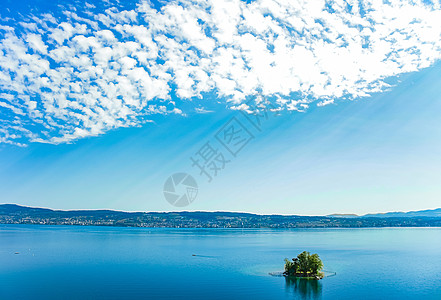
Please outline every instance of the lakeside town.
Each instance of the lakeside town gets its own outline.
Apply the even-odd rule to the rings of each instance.
[[[436,213],[419,216],[408,216],[396,214],[392,216],[370,215],[365,216],[345,215],[318,216],[276,215],[261,215],[245,213],[225,212],[129,212],[106,210],[88,210],[66,211],[26,207],[10,204],[0,205],[0,224],[23,224],[56,225],[103,226],[168,228],[352,228],[375,227],[441,227],[441,217]]]

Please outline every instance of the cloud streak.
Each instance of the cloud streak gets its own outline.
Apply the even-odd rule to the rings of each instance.
[[[141,2],[133,9],[88,5],[60,9],[61,13],[50,12],[17,20],[3,20],[0,27],[0,142],[21,145],[31,142],[64,143],[90,136],[100,135],[114,128],[139,126],[157,114],[186,114],[175,100],[182,99],[202,98],[209,93],[215,93],[233,109],[237,109],[249,96],[258,93],[271,98],[280,109],[304,111],[313,103],[321,107],[343,98],[354,99],[382,91],[389,86],[384,79],[430,66],[441,57],[441,13],[438,3],[428,5],[419,1],[319,1],[284,1],[262,0],[247,3],[239,1],[214,0],[210,1],[173,1],[158,9],[148,2]]]

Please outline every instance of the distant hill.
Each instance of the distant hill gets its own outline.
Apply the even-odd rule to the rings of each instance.
[[[331,217],[335,217],[350,218],[355,218],[360,217],[356,214],[331,214],[327,216]]]
[[[375,214],[360,216],[352,214],[336,214],[328,216],[268,215],[261,215],[246,213],[224,212],[130,212],[107,210],[70,210],[66,211],[41,208],[26,207],[13,204],[1,204],[0,209],[0,224],[25,224],[58,225],[105,226],[144,227],[196,228],[349,228],[372,227],[428,227],[432,226],[441,227],[441,209],[404,213],[397,213]]]
[[[385,213],[369,214],[362,216],[365,217],[376,217],[387,218],[394,217],[405,218],[426,217],[437,218],[441,218],[441,208],[437,208],[439,209],[427,210],[416,211],[404,212],[391,212]]]

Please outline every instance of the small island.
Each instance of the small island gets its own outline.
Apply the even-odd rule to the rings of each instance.
[[[310,279],[314,279],[318,280],[324,278],[324,273],[320,271],[323,269],[323,263],[320,258],[318,254],[310,254],[310,252],[304,251],[291,261],[285,258],[285,263],[283,275],[286,277],[293,277]]]

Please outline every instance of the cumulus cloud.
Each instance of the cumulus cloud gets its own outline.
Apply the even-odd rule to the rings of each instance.
[[[154,8],[150,2],[144,1],[129,9],[114,6],[105,9],[97,3],[63,9],[61,13],[47,12],[39,16],[28,16],[26,20],[1,19],[0,32],[0,142],[21,145],[30,142],[65,143],[81,138],[98,135],[119,127],[139,126],[156,114],[186,114],[172,99],[202,98],[208,93],[214,93],[233,109],[240,109],[249,96],[257,94],[270,98],[278,109],[304,111],[314,102],[319,106],[331,104],[342,98],[354,99],[387,89],[386,78],[428,67],[441,57],[441,14],[439,3],[429,4],[424,1],[396,0],[337,1],[307,0],[288,1],[274,0],[259,0],[248,3],[237,0],[183,0],[169,2],[160,8]]]

